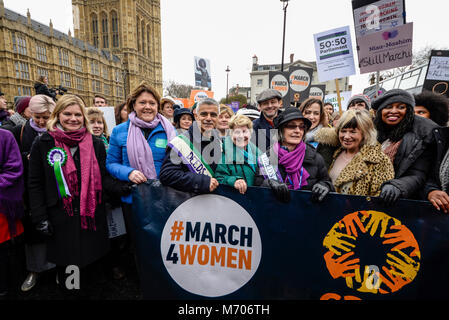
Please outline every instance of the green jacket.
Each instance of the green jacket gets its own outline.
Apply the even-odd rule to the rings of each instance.
[[[228,185],[233,187],[236,180],[241,179],[245,180],[248,186],[254,186],[254,177],[258,174],[259,170],[257,163],[257,158],[261,153],[257,147],[253,143],[249,142],[246,151],[248,151],[246,157],[243,151],[234,144],[229,136],[223,140],[223,149],[222,160],[220,164],[219,163],[215,172],[215,177],[220,184]]]

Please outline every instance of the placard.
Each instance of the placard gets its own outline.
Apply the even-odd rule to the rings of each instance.
[[[317,66],[319,82],[324,82],[353,75],[356,73],[355,69],[353,52],[349,26],[339,28],[319,33],[314,35],[315,46]]]
[[[382,0],[378,1],[362,0],[353,0],[352,2],[354,21],[356,39],[373,33],[392,28],[405,24],[405,0]]]
[[[409,23],[404,25],[387,30],[374,33],[357,39],[358,43],[358,55],[360,71],[361,74],[385,70],[405,66],[412,64],[413,52],[413,23]]]
[[[290,93],[289,91],[290,98],[290,102],[296,104],[300,103],[307,99],[309,95],[310,88],[312,82],[313,70],[314,69],[300,66],[289,67],[289,85]]]
[[[103,112],[104,116],[108,129],[108,134],[111,135],[112,133],[113,128],[116,126],[115,113],[115,108],[113,107],[99,107],[99,109]]]
[[[428,66],[426,78],[423,85],[423,89],[428,90],[441,95],[445,95],[449,98],[449,50],[432,50],[430,60]]]
[[[340,92],[340,96],[342,105],[342,109],[343,111],[347,109],[347,103],[351,97],[352,96],[352,92],[350,91],[342,91],[344,92]],[[338,99],[337,94],[329,94],[327,95],[326,95],[323,102],[326,103],[328,102],[332,104],[334,108],[334,110],[338,110],[339,106],[338,105]]]
[[[210,60],[205,58],[197,57],[195,55],[194,59],[195,81],[195,86],[197,86],[211,89],[211,79]]]
[[[325,84],[321,84],[319,85],[312,85],[310,88],[309,93],[309,97],[319,98],[322,100],[324,100],[326,90],[326,86]]]

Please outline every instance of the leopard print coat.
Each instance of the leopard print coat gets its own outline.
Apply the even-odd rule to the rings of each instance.
[[[394,168],[389,158],[381,151],[381,145],[378,143],[373,146],[364,145],[360,150],[341,172],[334,184],[336,191],[343,194],[367,196],[378,196],[380,193],[382,185],[387,181],[394,179]],[[329,172],[332,168],[336,159],[343,150],[340,146],[335,152],[333,157],[333,161],[329,169]]]

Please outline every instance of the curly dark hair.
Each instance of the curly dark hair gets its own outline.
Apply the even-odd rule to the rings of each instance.
[[[411,105],[407,105],[406,113],[404,117],[400,123],[392,127],[383,122],[382,118],[381,111],[376,112],[376,116],[374,120],[374,124],[378,133],[378,141],[382,144],[385,140],[389,139],[394,142],[401,140],[407,132],[411,131],[413,127],[415,114]]]
[[[440,126],[446,126],[449,119],[449,99],[445,96],[437,94],[427,90],[426,90],[419,94],[414,95],[415,101],[415,106],[423,106],[429,111],[430,115],[430,119],[432,120]]]

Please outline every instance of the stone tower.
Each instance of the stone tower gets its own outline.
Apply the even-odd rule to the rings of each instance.
[[[100,49],[120,57],[125,71],[126,95],[144,79],[156,88],[162,95],[162,73],[161,38],[160,0],[72,0],[75,38],[83,40]]]

